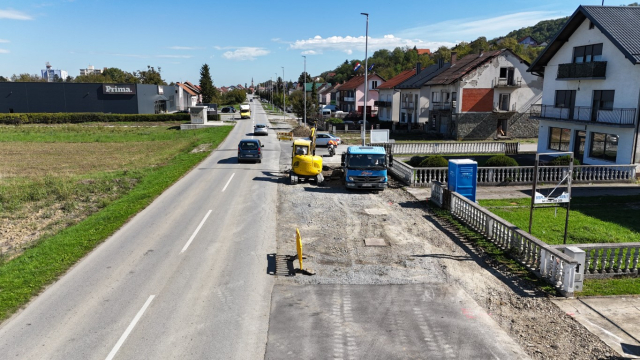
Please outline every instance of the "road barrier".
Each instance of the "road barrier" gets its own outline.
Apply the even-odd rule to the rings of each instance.
[[[285,140],[292,141],[293,139],[293,133],[291,132],[277,132],[277,136],[278,140]]]

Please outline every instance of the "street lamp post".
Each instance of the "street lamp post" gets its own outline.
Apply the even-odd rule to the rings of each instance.
[[[277,87],[277,79],[278,75],[279,74],[275,73],[276,77],[276,89]]]
[[[270,104],[273,109],[273,79],[271,76],[270,83]]]
[[[306,119],[307,117],[306,102],[307,97],[306,94],[306,56],[303,55],[304,61],[304,89],[303,94],[304,92],[304,123],[305,127],[307,123]]]
[[[368,48],[368,22],[369,13],[360,13],[366,16],[366,25],[365,48],[365,80],[364,95],[363,118],[362,144],[364,147],[366,144],[366,109],[367,105],[368,85],[368,56],[367,52]]]
[[[282,67],[283,75],[282,79],[283,83],[283,121],[285,121],[286,113],[286,87],[284,77],[284,67]]]

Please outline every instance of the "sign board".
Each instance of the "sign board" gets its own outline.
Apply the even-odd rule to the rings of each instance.
[[[380,130],[371,130],[370,133],[370,143],[374,144],[379,143],[388,143],[389,141],[389,130],[387,129],[384,129]]]
[[[563,192],[560,196],[553,198],[544,196],[538,192],[535,192],[534,204],[548,204],[565,203],[569,203],[570,201],[569,195],[567,192]]]
[[[103,84],[103,94],[108,95],[131,95],[136,94],[136,88],[135,84]]]

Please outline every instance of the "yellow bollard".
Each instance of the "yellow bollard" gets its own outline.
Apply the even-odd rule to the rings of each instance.
[[[303,261],[302,244],[301,237],[298,227],[296,230],[296,243],[298,258],[299,260],[300,270],[303,270]]]

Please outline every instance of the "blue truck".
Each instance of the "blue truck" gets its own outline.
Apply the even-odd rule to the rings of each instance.
[[[393,163],[393,156],[390,151],[385,150],[385,147],[377,146],[350,146],[345,153],[342,154],[341,164],[343,169],[345,185],[347,189],[364,189],[382,191],[388,186],[388,177],[387,170]]]

